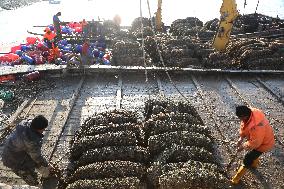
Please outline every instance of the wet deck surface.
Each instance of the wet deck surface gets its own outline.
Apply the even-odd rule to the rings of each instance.
[[[78,67],[69,67],[68,70],[72,72],[94,72],[98,73],[105,72],[109,73],[127,72],[133,71],[134,72],[140,71],[141,74],[146,70],[149,72],[163,71],[168,70],[172,70],[178,72],[187,72],[194,73],[192,72],[205,73],[210,73],[214,72],[221,73],[255,73],[259,74],[264,73],[274,73],[283,74],[284,70],[233,70],[213,69],[191,68],[168,67],[159,67],[153,66],[149,67],[139,66],[125,66],[103,65],[93,65],[89,66],[85,65],[83,69],[78,69]],[[12,74],[20,74],[29,73],[33,71],[41,71],[45,72],[47,71],[59,74],[61,74],[66,71],[67,66],[65,65],[45,64],[40,65],[25,65],[5,66],[1,66],[0,72],[0,76]]]
[[[50,125],[45,133],[45,138],[43,148],[44,155],[49,159],[55,162],[60,159],[59,164],[62,168],[66,167],[68,160],[67,153],[69,149],[69,142],[76,131],[86,118],[97,112],[118,108],[129,109],[137,111],[143,111],[144,103],[147,99],[162,96],[183,100],[182,95],[177,91],[172,83],[166,76],[149,74],[147,83],[145,80],[145,75],[141,73],[130,73],[114,74],[101,73],[83,77],[58,78],[56,86],[53,90],[46,91],[41,95],[29,106],[24,110],[20,116],[22,118],[31,118],[39,114],[46,116],[49,121]],[[205,124],[210,127],[217,143],[220,156],[220,161],[224,164],[228,163],[230,159],[230,154],[236,150],[233,143],[237,141],[238,137],[239,122],[234,114],[236,105],[240,104],[244,101],[254,107],[262,109],[267,115],[279,141],[284,141],[284,108],[283,104],[284,86],[284,79],[282,75],[248,76],[240,75],[236,76],[228,75],[205,74],[201,75],[179,74],[174,74],[172,79],[178,89],[192,104],[198,111]],[[241,188],[284,188],[284,147],[277,142],[274,150],[262,156],[262,164],[257,173],[249,173],[243,178],[244,184]],[[22,180],[15,175],[8,169],[4,167],[0,160],[0,182],[11,184],[24,184]],[[259,82],[258,78],[264,83],[268,85],[273,92],[269,91]],[[233,174],[238,165],[234,163],[229,175]],[[240,154],[240,161],[244,154]]]

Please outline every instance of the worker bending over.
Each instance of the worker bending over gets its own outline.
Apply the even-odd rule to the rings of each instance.
[[[35,172],[35,168],[42,176],[44,180],[52,176],[54,169],[52,165],[48,163],[41,153],[42,139],[44,135],[42,134],[48,125],[48,120],[44,116],[40,115],[31,120],[26,120],[17,125],[15,130],[9,137],[5,142],[2,157],[3,164],[9,168],[17,175],[23,179],[28,185],[35,186],[39,185],[37,173]]]
[[[237,106],[236,109],[236,114],[241,121],[240,128],[240,137],[237,143],[238,151],[239,153],[243,150],[249,150],[245,157],[243,161],[243,165],[239,168],[235,176],[231,180],[233,184],[238,184],[241,178],[246,172],[248,168],[256,168],[259,164],[259,158],[262,153],[269,151],[274,147],[275,142],[273,130],[269,123],[264,114],[261,110],[254,108],[250,108],[246,106]],[[244,138],[247,140],[243,143]]]

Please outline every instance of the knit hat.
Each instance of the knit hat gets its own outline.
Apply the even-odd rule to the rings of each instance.
[[[251,109],[246,106],[242,105],[243,106],[237,106],[236,109],[236,115],[239,117],[250,116],[251,114]]]
[[[46,27],[44,31],[45,32],[50,32],[51,31],[49,27]]]
[[[33,129],[37,130],[41,130],[46,128],[48,125],[48,121],[43,115],[39,115],[37,116],[32,120],[30,128],[31,127]]]

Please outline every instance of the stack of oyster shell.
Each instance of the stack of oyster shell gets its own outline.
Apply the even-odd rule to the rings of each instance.
[[[143,53],[143,49],[141,45],[138,41],[134,40],[120,40],[115,43],[113,47],[113,59],[114,65],[121,66],[140,66],[149,65],[151,60],[150,59],[145,52],[145,58],[144,60]]]
[[[145,188],[144,178],[146,171],[146,164],[149,160],[149,153],[145,145],[142,123],[138,123],[136,114],[132,112],[120,110],[113,110],[115,111],[101,113],[87,119],[75,135],[71,150],[71,156],[70,158],[73,169],[69,171],[69,176],[67,180],[67,189],[94,188]]]
[[[113,56],[113,61],[114,65],[125,66],[161,66],[185,68],[188,67],[192,68],[235,69],[259,69],[280,70],[284,70],[283,61],[283,39],[279,38],[278,39],[260,38],[252,38],[256,34],[237,36],[233,36],[225,52],[217,52],[213,49],[212,44],[218,25],[218,18],[214,19],[203,24],[198,18],[193,17],[189,17],[185,19],[179,19],[174,21],[171,26],[169,32],[162,33],[155,31],[151,28],[151,22],[149,18],[136,18],[133,22],[129,31],[119,31],[111,37],[112,44],[111,45]],[[240,16],[235,22],[232,30],[232,34],[237,34],[244,33],[244,23],[249,22],[249,27],[254,27],[252,23],[249,21],[252,17],[270,25],[276,22],[278,19],[256,14],[255,15],[248,15]],[[144,49],[142,43],[141,19],[143,23],[143,27]],[[267,30],[264,34],[262,31],[261,35],[273,35]],[[275,34],[280,35],[282,30],[277,30]],[[145,56],[143,58],[143,50]],[[156,37],[153,36],[155,32]]]
[[[138,17],[139,18],[135,18],[131,25],[131,31],[133,32],[137,30],[141,30],[141,22],[142,20],[143,27],[151,27],[151,20],[149,18],[143,17],[142,18]]]
[[[215,31],[208,30],[212,28],[211,27],[206,25],[206,27],[203,26],[203,22],[198,19],[199,18],[193,17],[189,17],[185,19],[179,19],[174,21],[171,25],[170,29],[170,33],[174,36],[189,36],[194,38],[198,38],[206,40],[211,39],[214,37],[215,33]]]
[[[204,124],[194,108],[190,104],[182,102],[175,102],[168,100],[164,101],[156,100],[148,101],[145,107],[145,115],[146,119],[145,128],[145,135],[147,138],[151,161],[147,170],[148,186],[155,188],[223,188],[227,188],[229,184],[217,160],[214,150],[214,142],[209,129]]]
[[[145,41],[145,49],[151,58],[154,65],[163,66],[160,57],[158,53],[158,48],[161,53],[165,66],[170,67],[197,67],[201,66],[201,60],[202,56],[201,47],[199,42],[195,40],[190,37],[177,37],[166,34],[157,34],[157,44],[155,41],[154,37],[148,36]]]
[[[218,156],[215,152],[214,141],[209,128],[205,126],[194,107],[187,103],[178,101],[172,101],[168,99],[155,99],[146,101],[144,112],[144,121],[138,120],[136,113],[123,110],[108,112],[97,114],[89,118],[85,122],[75,134],[71,150],[71,155],[70,160],[74,170],[70,170],[66,185],[67,189],[100,188],[139,188],[143,189],[150,188],[227,188],[229,185],[218,160]]]
[[[104,31],[103,31],[105,36],[109,37],[113,37],[113,36],[117,35],[117,34],[120,30],[119,26],[116,24],[115,23],[113,20],[105,20],[103,23],[103,25]]]
[[[152,23],[151,25],[151,20],[148,18],[142,17],[142,19],[141,18],[136,18],[132,23],[130,31],[131,31],[133,35],[134,35],[139,39],[143,38],[142,37],[142,33],[141,29],[143,26],[143,34],[144,38],[148,36],[153,36],[155,32],[156,33],[158,33],[160,32],[156,30],[155,19],[156,18],[152,17]],[[162,28],[165,28],[165,25],[162,21]],[[142,24],[141,21],[141,19],[142,20]],[[152,25],[153,23],[153,27]]]
[[[139,29],[138,29],[132,32],[133,35],[138,39],[142,39],[142,35],[145,39],[145,37],[150,36],[154,36],[154,32],[152,28],[148,26],[144,27],[143,28],[143,34],[140,27]]]
[[[261,39],[263,38],[257,39],[253,39],[241,38],[239,39],[235,39],[230,42],[225,52],[217,52],[209,54],[209,61],[205,65],[206,68],[210,68],[243,69],[260,69],[271,70],[284,69],[284,40],[275,40]]]

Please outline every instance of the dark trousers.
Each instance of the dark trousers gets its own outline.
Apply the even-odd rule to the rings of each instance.
[[[32,157],[26,156],[27,157],[23,157],[19,163],[18,167],[12,168],[12,170],[15,174],[23,179],[27,184],[32,186],[36,186],[39,184],[38,180],[38,176],[36,172],[35,171],[36,167],[36,163],[30,158]]]
[[[39,185],[38,178],[38,176],[36,172],[34,172],[36,171],[31,169],[27,169],[25,170],[12,170],[15,174],[23,179],[28,185],[35,186]]]
[[[60,24],[54,24],[54,25],[56,32],[56,33],[58,40],[61,40],[62,36],[61,31]]]
[[[246,154],[244,159],[243,162],[243,163],[246,168],[250,168],[254,160],[258,158],[263,152],[262,152],[255,150],[251,150],[253,151],[250,151]]]
[[[52,47],[52,42],[51,42],[48,40],[45,41],[48,48],[51,49]]]

